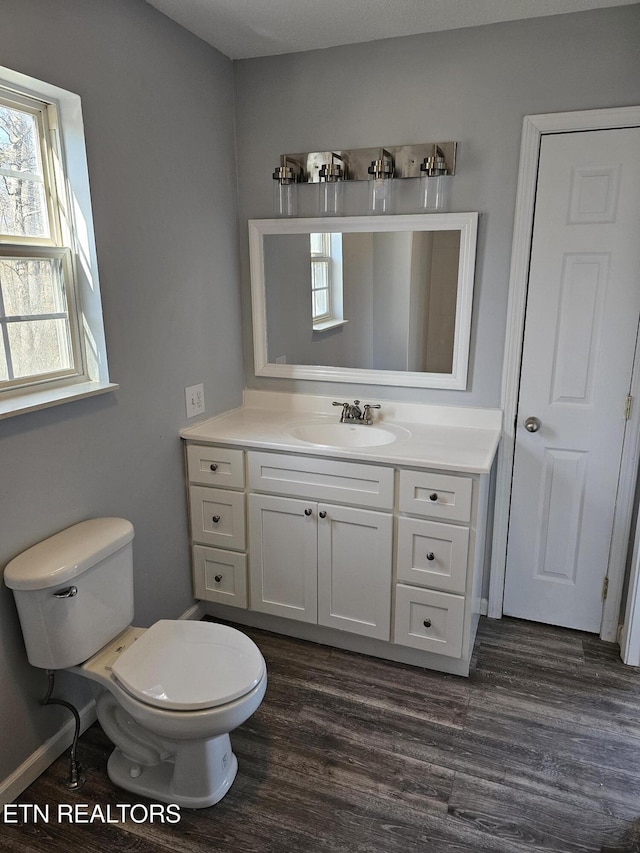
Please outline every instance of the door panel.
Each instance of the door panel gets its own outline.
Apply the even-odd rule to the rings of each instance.
[[[640,304],[639,268],[640,128],[629,128],[542,136],[534,222],[516,438],[505,587],[504,612],[508,615],[595,632],[600,630],[603,582],[607,572],[625,423],[624,405],[630,386]],[[525,424],[530,417],[538,419],[539,429],[529,432]]]

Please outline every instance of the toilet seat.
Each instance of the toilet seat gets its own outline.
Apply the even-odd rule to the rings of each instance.
[[[124,689],[141,702],[162,709],[177,711],[191,711],[218,707],[242,697],[256,687],[265,674],[265,663],[260,651],[249,637],[230,627],[213,623],[182,620],[160,620],[144,632],[113,663],[112,674]]]

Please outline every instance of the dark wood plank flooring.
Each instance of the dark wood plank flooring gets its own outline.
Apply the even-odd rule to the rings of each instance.
[[[0,850],[56,853],[69,850],[204,853],[456,853],[586,853],[604,850],[638,850],[627,839],[640,813],[640,671],[621,665],[616,648],[586,634],[506,619],[481,622],[470,679],[446,676],[246,628],[264,653],[271,680],[260,711],[231,735],[240,770],[231,791],[217,806],[202,810],[182,810],[178,825],[142,822],[75,824],[27,821],[16,825],[0,824]],[[104,768],[111,746],[96,723],[80,740],[80,754],[89,778],[83,788],[71,794],[64,786],[69,762],[64,755],[17,800],[57,809],[57,803],[118,804],[145,802],[110,784]]]

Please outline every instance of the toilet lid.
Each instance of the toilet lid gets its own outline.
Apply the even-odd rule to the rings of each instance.
[[[170,710],[194,710],[215,707],[232,701],[251,691],[263,677],[266,667],[260,651],[250,638],[233,628],[208,622],[161,620],[147,630],[113,662],[112,673],[127,691],[146,704]]]

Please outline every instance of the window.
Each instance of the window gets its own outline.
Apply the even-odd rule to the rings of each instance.
[[[91,219],[79,97],[7,70],[0,68],[0,418],[115,388],[108,381]],[[65,138],[75,157],[65,159]]]
[[[331,318],[331,258],[329,234],[325,233],[310,233],[311,272],[312,298],[312,317],[314,325],[319,322]]]
[[[341,325],[347,322],[343,319],[342,274],[342,235],[338,233],[310,233],[312,317],[313,330],[321,331]]]

